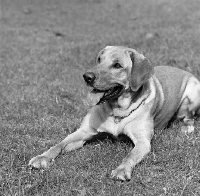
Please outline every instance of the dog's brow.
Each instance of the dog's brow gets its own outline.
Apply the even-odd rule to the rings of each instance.
[[[116,53],[112,54],[111,53],[111,58],[114,60],[118,60],[119,58],[118,54],[114,54]]]
[[[119,63],[121,62],[117,59],[115,59],[114,61],[113,59],[112,65],[118,63]]]

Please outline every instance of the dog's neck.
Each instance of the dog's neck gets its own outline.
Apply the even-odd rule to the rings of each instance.
[[[144,102],[149,95],[148,86],[149,88],[149,82],[146,83],[137,90],[139,91],[133,91],[130,89],[129,89],[122,94],[117,100],[109,101],[109,103],[111,106],[113,111],[112,115],[117,118],[119,118],[121,119],[128,116],[144,103]]]

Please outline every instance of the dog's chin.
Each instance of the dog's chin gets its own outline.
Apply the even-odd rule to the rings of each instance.
[[[100,104],[105,102],[106,101],[117,99],[123,92],[125,88],[124,87],[123,85],[117,84],[116,85],[110,88],[104,90],[96,88],[92,88],[94,89],[89,93],[88,98],[89,105],[92,106]]]

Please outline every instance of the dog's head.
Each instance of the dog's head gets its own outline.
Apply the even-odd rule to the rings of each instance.
[[[128,48],[119,46],[108,46],[99,52],[96,61],[96,66],[90,70],[86,72],[83,76],[86,83],[93,88],[92,93],[94,96],[98,97],[96,102],[103,102],[106,100],[112,100],[116,99],[126,90],[131,89],[132,91],[136,91],[153,75],[154,69],[147,58],[133,49]]]

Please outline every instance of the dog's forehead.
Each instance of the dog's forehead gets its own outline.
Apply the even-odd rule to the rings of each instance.
[[[122,61],[127,58],[127,56],[125,52],[125,49],[124,48],[116,47],[109,46],[109,47],[104,48],[103,53],[102,51],[101,57],[103,58],[102,60],[110,61],[112,62],[118,60],[118,61]]]

